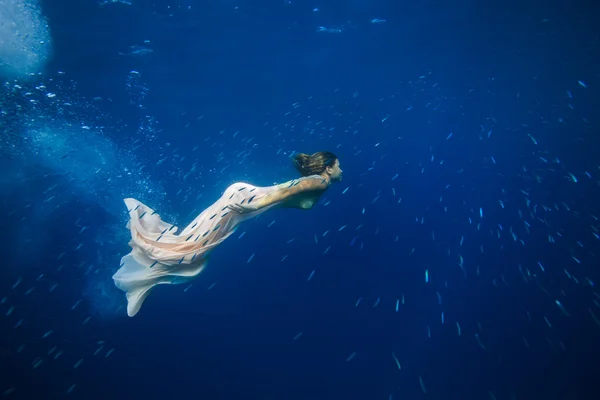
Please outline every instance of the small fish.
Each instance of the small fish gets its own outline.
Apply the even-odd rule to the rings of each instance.
[[[481,341],[478,333],[475,333],[475,337],[478,344],[484,351],[485,349],[485,348]]]
[[[566,316],[570,317],[570,314],[566,311],[564,307],[559,300],[556,300],[555,302],[559,308]]]
[[[76,384],[72,384],[67,390],[67,394],[71,394],[75,388],[76,386]]]
[[[22,278],[20,276],[14,284],[13,283],[12,290],[13,290],[22,282]]]
[[[373,308],[374,308],[378,306],[380,302],[380,299],[379,296],[373,306]]]
[[[392,355],[395,362],[399,370],[402,370],[401,365],[394,352],[392,352]]]
[[[427,391],[422,378],[423,377],[419,376],[419,380],[421,388],[423,393],[426,394],[427,392]]]
[[[534,144],[537,145],[538,143],[536,139],[530,134],[528,134],[528,135]]]
[[[77,301],[76,301],[71,308],[71,310],[73,310],[81,303],[82,299],[81,299]]]

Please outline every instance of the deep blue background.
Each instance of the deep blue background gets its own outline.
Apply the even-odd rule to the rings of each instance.
[[[203,168],[229,167],[224,174],[203,175],[209,192],[202,202],[215,198],[231,179],[255,180],[260,185],[294,176],[286,157],[274,157],[281,143],[296,151],[331,150],[339,154],[346,177],[312,211],[276,210],[240,228],[247,236],[228,240],[212,256],[210,266],[190,291],[158,287],[135,318],[96,319],[85,327],[68,312],[72,298],[55,299],[27,315],[33,325],[61,327],[61,341],[66,349],[95,351],[94,341],[107,339],[116,350],[110,359],[86,359],[84,368],[31,368],[31,361],[13,352],[18,337],[10,322],[3,322],[8,344],[2,348],[10,370],[3,378],[19,398],[60,398],[72,382],[78,382],[72,398],[277,399],[573,399],[596,398],[600,328],[590,317],[588,307],[599,313],[597,288],[585,284],[584,275],[597,282],[597,240],[591,235],[592,215],[598,215],[598,162],[599,10],[582,2],[538,2],[262,1],[137,1],[132,6],[69,0],[42,1],[54,39],[54,55],[47,72],[66,71],[81,98],[102,97],[101,109],[123,129],[104,132],[115,144],[127,146],[147,114],[157,119],[157,141],[146,143],[141,158],[154,163],[168,141],[176,154],[197,160]],[[74,200],[45,221],[53,229],[44,260],[55,260],[60,248],[74,248],[80,241],[73,221],[80,215],[93,229],[124,224],[120,211]],[[168,213],[177,215],[182,226],[196,207],[176,194],[180,186],[194,196],[205,187],[190,188],[165,173],[148,174],[166,185]],[[130,70],[139,71],[148,90],[143,109],[131,106],[126,81]],[[128,248],[125,241],[100,250],[111,263],[98,266],[107,281]],[[532,216],[520,191],[526,191],[538,207],[567,203],[571,210]],[[247,150],[245,143],[230,139],[236,130],[260,143],[246,162],[230,155]],[[68,292],[79,294],[84,280],[66,272],[54,276]],[[11,249],[23,238],[6,235],[4,242],[10,263],[19,266],[20,255]],[[97,256],[92,244],[88,253],[68,253],[69,264],[89,263]],[[142,56],[118,55],[146,40],[153,52]],[[580,284],[574,285],[562,271],[567,265],[579,274]],[[40,261],[27,272],[34,277],[54,262]],[[519,264],[540,276],[526,283],[519,272]],[[317,32],[317,26],[343,26],[341,34]],[[565,90],[575,92],[575,112],[568,111]],[[568,303],[571,317],[565,318],[553,301]],[[19,273],[12,268],[5,279],[7,292]],[[581,179],[577,186],[563,178],[572,170]],[[3,201],[7,210],[21,207],[14,197]],[[511,240],[509,226],[526,242],[524,246]],[[393,307],[403,293],[407,301],[398,314]],[[457,265],[459,253],[464,256],[468,279]],[[534,226],[528,235],[517,210]],[[544,164],[539,157],[560,158],[560,164]],[[474,339],[480,322],[483,351]],[[541,143],[536,147],[523,131],[533,134]],[[397,370],[391,352],[402,361],[402,371]],[[386,18],[385,24],[369,24],[372,18]],[[423,377],[428,393],[421,393],[419,376]],[[431,283],[424,283],[424,269],[430,270]],[[572,255],[582,259],[583,266],[573,265]],[[497,224],[503,225],[502,238],[496,238]],[[548,244],[548,233],[557,238],[557,245]],[[545,315],[554,322],[550,330],[543,320]],[[544,275],[538,270],[538,260],[547,268]],[[7,218],[9,225],[20,223],[17,217]],[[292,103],[301,102],[296,116]],[[352,362],[343,361],[356,350]]]

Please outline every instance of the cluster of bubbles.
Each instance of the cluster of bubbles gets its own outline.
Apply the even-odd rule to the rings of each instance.
[[[40,10],[37,0],[0,0],[0,76],[5,78],[26,76],[38,72],[45,64],[52,52],[52,43],[48,25]]]

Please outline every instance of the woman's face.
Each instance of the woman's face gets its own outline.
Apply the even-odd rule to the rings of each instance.
[[[340,169],[340,164],[338,159],[336,159],[334,165],[331,167],[327,167],[327,171],[330,176],[332,181],[340,181],[342,180],[343,172],[341,168]]]

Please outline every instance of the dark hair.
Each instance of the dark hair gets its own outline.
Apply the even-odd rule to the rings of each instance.
[[[337,158],[333,153],[324,151],[322,152],[317,152],[311,155],[300,153],[296,154],[293,158],[294,165],[303,177],[322,173],[327,167],[333,167]]]

